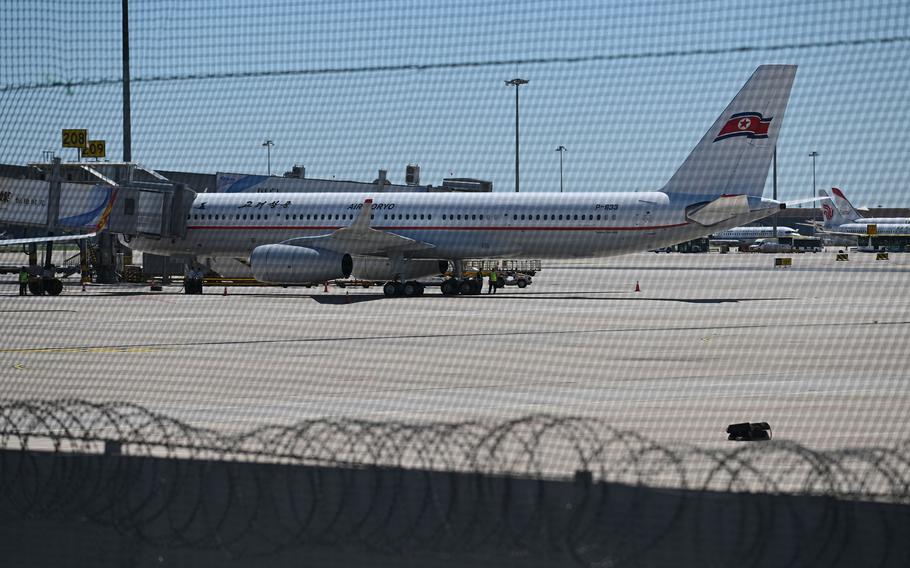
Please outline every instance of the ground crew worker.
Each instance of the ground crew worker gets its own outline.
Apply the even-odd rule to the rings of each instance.
[[[19,295],[23,296],[27,295],[27,291],[30,277],[28,272],[25,267],[21,267],[19,274]]]
[[[489,281],[488,294],[492,293],[494,294],[496,293],[498,276],[496,271],[494,267],[494,269],[490,271],[489,277]]]

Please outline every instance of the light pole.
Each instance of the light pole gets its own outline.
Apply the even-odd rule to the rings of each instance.
[[[560,160],[560,193],[564,192],[563,191],[563,154],[568,150],[564,145],[560,145],[554,150],[559,152]]]
[[[505,81],[506,86],[515,86],[515,193],[519,192],[519,87],[528,83],[528,80],[517,78]]]
[[[819,156],[818,152],[813,150],[808,154],[812,159],[813,186],[813,199],[816,198],[816,157]]]
[[[267,148],[267,172],[270,177],[270,153],[271,147],[275,145],[271,139],[265,141],[262,145]]]

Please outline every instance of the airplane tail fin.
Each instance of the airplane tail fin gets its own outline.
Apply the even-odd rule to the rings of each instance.
[[[797,69],[796,65],[761,65],[753,74],[664,187],[662,192],[691,196],[703,200],[728,195],[743,195],[760,197],[763,191]]]
[[[825,190],[819,190],[818,194],[823,198],[820,205],[824,221],[824,227],[828,229],[847,223],[852,222],[854,218],[848,218],[837,206],[834,200],[829,196]]]
[[[836,207],[840,212],[843,215],[847,217],[852,221],[862,217],[853,206],[840,189],[832,187],[832,192],[834,195],[834,202]]]

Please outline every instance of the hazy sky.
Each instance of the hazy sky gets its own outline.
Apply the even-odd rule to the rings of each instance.
[[[659,189],[759,63],[795,63],[800,66],[779,146],[780,196],[785,199],[806,197],[812,192],[811,150],[818,150],[817,186],[840,186],[857,205],[910,206],[910,174],[907,93],[910,86],[910,3],[749,1],[659,2],[460,2],[455,5],[409,1],[333,2],[131,1],[133,158],[153,168],[266,173],[265,139],[273,139],[272,170],[279,173],[303,163],[310,177],[371,181],[382,167],[394,182],[402,182],[406,163],[420,163],[424,183],[438,184],[449,175],[493,180],[496,192],[514,189],[514,91],[502,82],[515,76],[531,80],[521,91],[522,190],[559,191],[559,145],[566,145],[565,180],[567,191]],[[107,139],[109,158],[121,157],[120,0],[100,0],[88,3],[9,1],[0,6],[0,163],[39,161],[44,150],[60,151],[60,128],[89,128],[91,137]]]

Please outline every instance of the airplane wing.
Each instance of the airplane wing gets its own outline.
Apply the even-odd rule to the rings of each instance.
[[[366,199],[358,216],[349,226],[340,228],[328,234],[290,239],[281,243],[286,245],[301,246],[357,255],[387,255],[391,253],[404,253],[435,248],[435,245],[406,237],[391,232],[374,229],[370,227],[372,208],[372,199]]]
[[[82,240],[97,236],[97,233],[93,232],[91,233],[74,235],[52,236],[25,238],[0,240],[0,246],[18,245],[35,243],[64,242]]]

